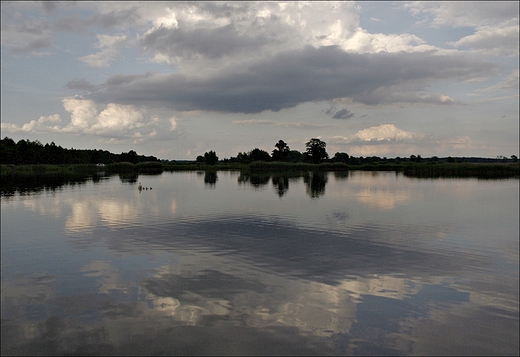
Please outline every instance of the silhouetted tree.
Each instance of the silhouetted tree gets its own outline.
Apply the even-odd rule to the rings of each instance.
[[[120,162],[129,162],[135,164],[137,164],[138,160],[138,156],[136,152],[133,150],[131,150],[127,153],[122,152],[120,155]]]
[[[313,138],[308,142],[306,144],[306,155],[313,163],[317,164],[321,162],[329,157],[326,151],[326,143],[317,138]]]
[[[276,150],[275,148],[272,152],[272,159],[275,161],[288,161],[290,150],[289,146],[282,140],[279,140],[277,144],[275,144]]]
[[[43,145],[40,141],[20,140],[16,145],[12,139],[7,137],[0,141],[0,163],[5,164],[71,164],[108,163],[125,161],[135,163],[139,162],[158,161],[157,157],[151,156],[140,156],[133,150],[127,153],[115,154],[105,150],[91,150],[89,149],[77,150],[73,148],[67,149],[58,146],[53,142]]]
[[[5,139],[0,140],[0,163],[3,164],[13,164],[15,163],[16,153],[16,144],[13,139],[12,139],[8,137],[3,138]]]
[[[218,161],[218,156],[217,156],[215,151],[209,151],[204,154],[205,163],[211,165],[215,165]]]
[[[237,156],[237,161],[244,164],[245,163],[249,163],[251,160],[249,156],[246,152],[239,152]]]
[[[336,152],[333,159],[334,162],[339,162],[348,163],[349,161],[349,156],[347,153],[343,152]]]
[[[299,162],[303,160],[303,154],[297,150],[290,150],[288,154],[288,158],[287,160],[294,163]]]
[[[267,151],[256,148],[249,153],[250,160],[255,161],[271,161],[271,157]]]

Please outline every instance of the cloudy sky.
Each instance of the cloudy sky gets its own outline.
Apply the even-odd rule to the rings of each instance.
[[[478,156],[489,157],[519,155],[519,6],[517,2],[181,2],[15,2],[1,1],[1,136],[55,143],[67,148],[102,149],[117,153],[134,150],[141,155],[153,155],[161,159],[193,159],[213,149],[222,160],[257,147],[270,152],[281,138],[294,150],[304,151],[308,139],[319,138],[326,142],[329,155],[342,151],[355,156],[403,157],[412,155],[431,156]]]

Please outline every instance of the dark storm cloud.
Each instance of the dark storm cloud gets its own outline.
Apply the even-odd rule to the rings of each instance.
[[[334,119],[349,119],[353,117],[355,115],[346,108],[344,108],[335,113],[334,114],[332,117]]]
[[[329,101],[339,98],[351,98],[355,101],[372,105],[388,100],[387,89],[392,87],[407,86],[425,87],[431,82],[446,79],[468,79],[481,77],[491,74],[496,66],[492,63],[455,54],[440,54],[435,51],[416,53],[388,53],[366,54],[348,53],[335,46],[316,48],[309,46],[297,51],[286,51],[269,58],[226,67],[207,76],[178,73],[167,74],[119,75],[111,77],[92,96],[96,101],[159,106],[183,111],[196,110],[242,113],[257,113],[267,110],[276,112],[282,109],[294,107],[301,103],[316,101]],[[406,98],[399,97],[399,101],[406,101]]]

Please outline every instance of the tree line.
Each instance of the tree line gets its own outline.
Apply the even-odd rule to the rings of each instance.
[[[320,139],[312,138],[305,145],[307,149],[303,153],[296,150],[291,150],[289,146],[281,139],[274,145],[275,149],[270,153],[262,149],[256,148],[248,152],[239,152],[237,156],[222,160],[223,163],[232,163],[249,164],[253,162],[278,162],[301,163],[309,163],[318,164],[326,162],[333,163],[344,163],[350,165],[381,164],[381,163],[396,164],[408,162],[417,163],[430,162],[428,163],[445,162],[451,163],[470,162],[490,163],[497,162],[518,162],[517,155],[512,155],[510,159],[503,156],[497,157],[496,159],[482,158],[452,158],[454,157],[440,158],[436,156],[425,159],[420,155],[411,155],[408,157],[399,157],[391,158],[374,156],[366,157],[354,157],[345,152],[336,152],[331,158],[326,150],[326,143]],[[200,163],[205,163],[211,165],[218,163],[219,159],[215,151],[210,151],[197,157],[196,161]]]
[[[389,164],[409,162],[419,163],[424,162],[484,162],[488,163],[497,162],[518,162],[517,156],[513,155],[509,159],[501,155],[495,159],[485,158],[439,158],[435,156],[425,159],[418,155],[410,155],[409,157],[383,158],[377,156],[365,157],[357,157],[351,156],[345,152],[336,152],[331,158],[326,150],[326,143],[320,139],[312,138],[305,145],[307,149],[303,152],[293,150],[281,139],[275,145],[271,153],[258,148],[245,152],[239,152],[236,156],[220,160],[215,151],[208,151],[196,158],[196,162],[209,165],[233,163],[248,164],[255,162],[275,162],[320,164],[325,162],[334,163],[344,163],[350,165],[382,164]],[[54,164],[95,164],[100,163],[107,164],[127,162],[134,164],[146,162],[160,162],[155,156],[138,155],[134,150],[117,154],[105,150],[64,148],[52,142],[44,145],[39,141],[21,140],[15,143],[13,139],[6,137],[0,140],[0,164],[15,165]]]
[[[133,150],[119,154],[115,154],[105,150],[64,148],[52,142],[44,145],[38,140],[33,141],[21,139],[17,142],[6,136],[5,138],[0,140],[0,164],[21,165],[48,164],[95,164],[100,163],[107,164],[123,162],[129,162],[135,164],[142,162],[148,162],[159,161],[155,156],[149,156],[139,155]]]
[[[225,163],[239,163],[246,164],[257,161],[263,161],[268,162],[272,161],[285,162],[291,162],[296,163],[301,162],[318,164],[330,158],[326,150],[326,143],[319,139],[313,138],[306,145],[306,151],[302,153],[296,150],[291,150],[287,143],[280,139],[275,145],[275,149],[270,153],[264,150],[256,148],[248,152],[239,152],[237,156],[222,160]],[[200,155],[196,158],[196,162],[214,165],[220,160],[214,151],[209,151],[204,154],[204,156]],[[345,153],[337,153],[334,159],[348,159],[349,155]]]

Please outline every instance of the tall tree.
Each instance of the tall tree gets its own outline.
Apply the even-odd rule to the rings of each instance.
[[[317,164],[321,162],[329,157],[326,151],[326,143],[317,138],[313,138],[308,142],[306,144],[306,155],[311,159],[313,163]]]
[[[277,144],[275,144],[276,150],[275,148],[272,152],[272,159],[275,161],[288,161],[290,149],[288,145],[282,140],[279,140]]]
[[[204,154],[205,163],[211,165],[215,165],[218,161],[218,156],[217,156],[215,151],[209,151]]]
[[[349,161],[349,156],[347,153],[343,152],[336,152],[333,159],[335,162],[339,162],[348,163]]]
[[[249,154],[249,158],[253,161],[271,161],[271,157],[267,151],[258,148],[254,148]]]

